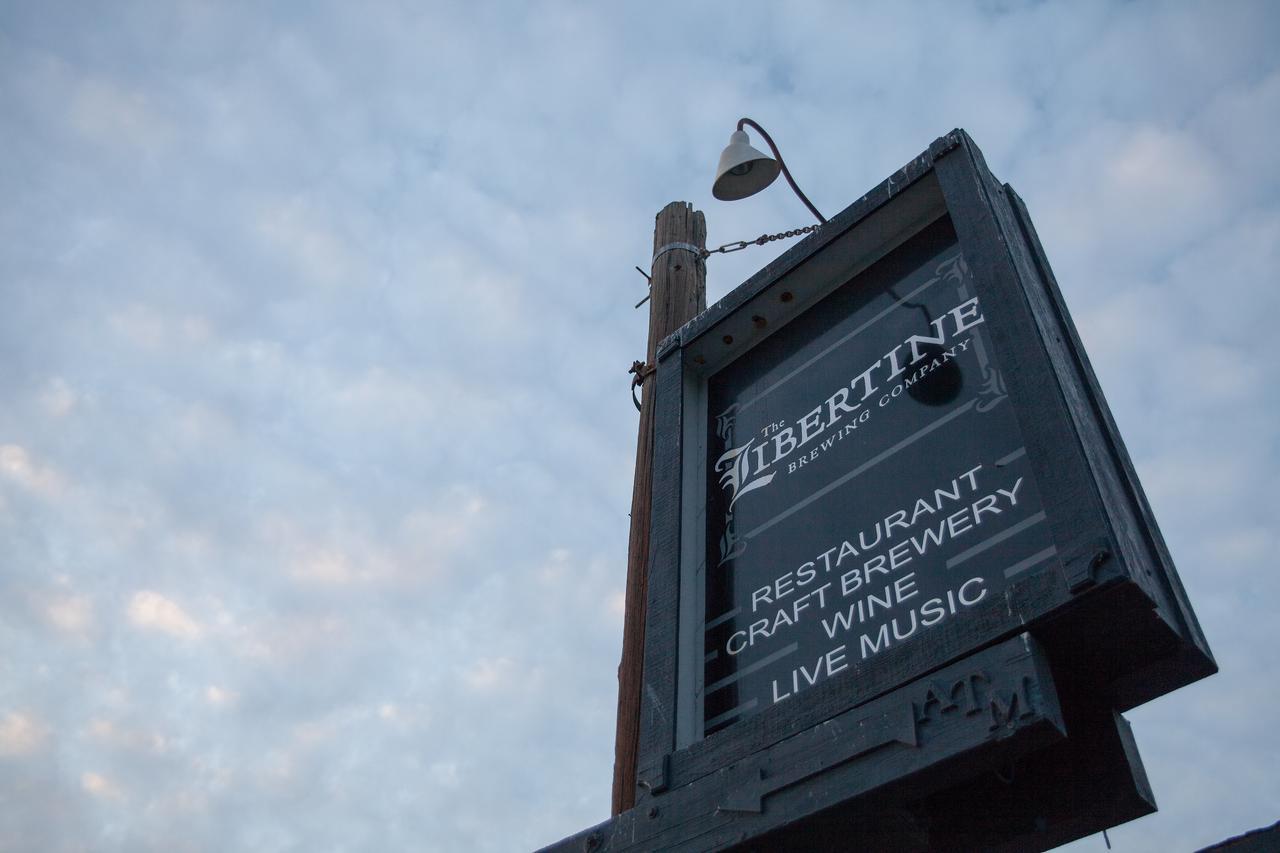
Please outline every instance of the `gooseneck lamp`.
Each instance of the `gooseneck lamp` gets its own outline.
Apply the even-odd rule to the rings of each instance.
[[[712,190],[714,198],[727,201],[742,199],[763,190],[772,183],[780,172],[784,176],[794,192],[819,221],[824,224],[828,221],[815,207],[796,184],[771,137],[759,124],[745,117],[738,120],[736,131],[731,134],[729,143],[721,154]],[[773,153],[772,158],[751,146],[744,126],[749,126],[759,133]]]

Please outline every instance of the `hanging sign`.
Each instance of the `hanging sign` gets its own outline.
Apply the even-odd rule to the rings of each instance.
[[[995,180],[969,136],[955,130],[659,345],[652,386],[655,397],[652,521],[635,807],[554,847],[558,850],[843,849],[851,836],[878,850],[1045,849],[1153,811],[1153,798],[1122,712],[1217,670],[1025,208],[1013,189]]]
[[[927,643],[933,629],[1002,594],[1010,579],[1049,561],[1056,553],[1027,453],[991,344],[986,313],[953,233],[945,220],[930,228],[708,380],[706,474],[704,735],[800,694],[862,662],[907,643]]]

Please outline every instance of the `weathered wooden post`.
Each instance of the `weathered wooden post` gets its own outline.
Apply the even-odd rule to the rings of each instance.
[[[629,541],[623,645],[618,674],[619,682],[612,811],[615,816],[634,805],[644,647],[651,505],[654,404],[653,382],[644,383],[638,434]],[[706,308],[706,269],[701,253],[705,247],[706,231],[704,215],[685,202],[671,202],[657,214],[654,235],[648,341],[645,364],[636,370],[641,381],[654,370],[658,343]]]

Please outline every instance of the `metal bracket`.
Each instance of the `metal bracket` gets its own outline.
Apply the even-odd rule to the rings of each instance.
[[[1072,550],[1062,561],[1068,590],[1073,593],[1078,593],[1094,585],[1097,581],[1096,572],[1114,555],[1114,547],[1106,537],[1100,537]]]
[[[670,754],[665,754],[657,765],[645,769],[640,772],[638,782],[640,787],[652,795],[660,794],[667,790],[670,778]]]
[[[651,262],[651,266],[663,255],[667,252],[680,249],[692,252],[696,256],[701,258],[703,250],[699,247],[693,244],[685,242],[673,242],[660,247],[654,254]]]

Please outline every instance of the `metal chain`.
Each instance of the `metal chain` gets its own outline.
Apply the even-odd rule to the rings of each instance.
[[[699,253],[700,258],[705,259],[715,253],[725,254],[742,250],[752,245],[764,245],[769,242],[795,237],[814,232],[820,228],[820,223],[774,234],[764,234],[754,240],[729,243],[710,250],[702,249]],[[634,376],[631,385],[633,401],[637,411],[641,411],[641,401],[636,395],[636,388],[642,386],[646,378],[656,371],[653,365],[635,361],[628,372]],[[651,283],[651,278],[637,265],[635,269]],[[634,306],[638,308],[650,298],[647,296]]]
[[[764,245],[769,242],[790,238],[814,232],[820,228],[821,223],[779,233],[762,235],[754,240],[745,240],[728,243],[711,250],[703,249],[701,255],[704,259],[715,253],[728,253],[742,250],[752,245]]]
[[[774,234],[764,234],[754,240],[745,240],[728,243],[714,249],[709,250],[704,248],[699,253],[699,258],[706,260],[711,254],[718,253],[725,254],[742,250],[753,245],[764,245],[769,242],[799,236],[817,231],[821,227],[821,223]],[[651,282],[651,277],[637,265],[634,269]],[[639,308],[650,298],[647,294],[640,302],[636,303],[635,308]]]

